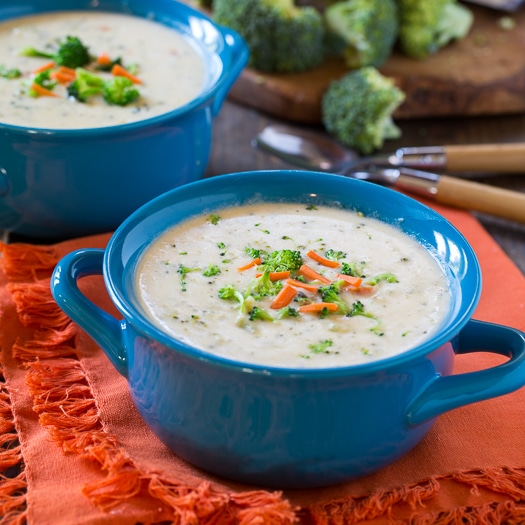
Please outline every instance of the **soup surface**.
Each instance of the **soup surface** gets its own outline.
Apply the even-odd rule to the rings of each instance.
[[[22,74],[21,78],[0,78],[0,122],[17,125],[53,129],[65,129],[102,127],[133,122],[162,114],[181,106],[195,98],[203,89],[206,79],[206,67],[204,58],[193,42],[175,29],[147,19],[118,13],[86,11],[70,11],[17,18],[0,23],[0,64],[7,69],[18,68]],[[56,50],[58,42],[64,42],[67,36],[79,37],[94,58],[104,53],[113,59],[121,57],[124,67],[132,66],[142,83],[136,85],[140,95],[138,99],[126,106],[112,105],[106,103],[101,96],[90,97],[84,104],[67,95],[67,86],[59,84],[52,91],[60,96],[28,96],[28,88],[37,68],[50,62],[49,58],[21,56],[21,51],[29,47],[50,51]],[[106,79],[111,78],[111,73],[96,71],[96,74]]]
[[[267,203],[221,210],[214,214],[193,218],[165,232],[146,249],[139,262],[136,275],[136,287],[142,307],[154,324],[174,337],[203,350],[240,361],[280,367],[333,367],[365,363],[403,352],[426,339],[438,329],[449,309],[450,293],[444,272],[429,252],[407,234],[385,223],[345,210],[294,204],[271,204]]]

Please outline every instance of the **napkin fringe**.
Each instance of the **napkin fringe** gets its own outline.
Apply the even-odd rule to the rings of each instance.
[[[525,521],[525,469],[505,467],[477,469],[455,472],[444,476],[434,477],[420,483],[401,486],[389,491],[379,491],[364,498],[343,498],[325,504],[309,506],[309,512],[316,525],[358,524],[384,516],[390,517],[393,523],[401,523],[393,518],[397,506],[408,505],[414,516],[407,521],[403,521],[403,525],[523,525]],[[502,502],[495,502],[477,506],[459,507],[446,512],[426,512],[422,510],[434,497],[438,496],[444,481],[468,485],[472,493],[478,493],[480,488],[487,489],[497,494],[501,494],[512,499]]]
[[[295,510],[280,492],[251,491],[238,494],[219,490],[204,481],[195,487],[177,483],[140,470],[113,436],[104,429],[99,416],[99,411],[86,374],[78,357],[75,342],[78,328],[62,311],[53,299],[49,287],[49,274],[59,260],[53,248],[19,244],[8,245],[0,243],[2,269],[9,280],[7,287],[13,299],[21,324],[33,331],[32,339],[15,341],[12,350],[13,356],[24,364],[26,371],[26,384],[33,401],[33,408],[41,425],[48,431],[50,437],[67,453],[74,453],[97,464],[106,475],[104,479],[86,484],[81,491],[91,502],[105,512],[122,503],[144,493],[163,506],[162,518],[178,525],[228,525],[287,525],[296,521]],[[0,502],[4,493],[9,491],[14,482],[0,479]],[[0,525],[15,525],[24,514],[19,512],[9,523],[0,521]]]
[[[10,397],[4,379],[2,364],[0,362],[0,474],[0,495],[0,525],[22,525],[26,519],[26,497],[27,483],[23,463],[21,448],[15,428],[14,418],[11,408]],[[9,475],[10,469],[20,471],[16,476]]]

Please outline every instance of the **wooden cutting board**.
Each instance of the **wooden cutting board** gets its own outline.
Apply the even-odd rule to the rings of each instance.
[[[396,83],[406,94],[406,99],[393,116],[400,119],[444,116],[480,115],[517,113],[525,111],[525,8],[509,15],[483,7],[469,6],[474,14],[474,22],[469,35],[462,40],[451,44],[434,55],[423,60],[411,59],[395,51],[381,69],[383,74],[394,79]],[[294,74],[266,74],[247,68],[234,85],[230,94],[231,99],[288,120],[305,123],[319,123],[321,118],[320,102],[324,91],[330,82],[348,72],[341,59],[331,59],[315,70]],[[503,29],[500,19],[510,16],[515,25],[512,29]]]

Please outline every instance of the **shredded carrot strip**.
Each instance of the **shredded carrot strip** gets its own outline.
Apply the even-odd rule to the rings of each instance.
[[[286,307],[294,298],[298,292],[295,288],[289,285],[285,285],[279,292],[270,306],[270,308],[275,309],[280,309]]]
[[[323,256],[312,250],[310,250],[306,255],[313,260],[324,266],[330,267],[333,268],[340,266],[340,263],[336,261],[331,260]]]
[[[40,85],[36,83],[32,83],[30,89],[35,92],[40,96],[60,97],[59,96],[59,95],[48,89],[47,89]]]
[[[112,69],[111,73],[115,76],[122,76],[127,78],[133,82],[134,83],[142,83],[141,79],[135,76],[130,73],[124,68],[118,64],[115,64]]]
[[[334,312],[338,310],[337,304],[328,302],[317,302],[313,303],[307,304],[300,306],[298,310],[303,313],[316,313],[320,312],[325,309]]]
[[[269,277],[272,282],[275,281],[286,279],[290,276],[290,271],[286,270],[288,271],[270,272]]]
[[[54,79],[58,81],[58,82],[62,84],[66,84],[71,82],[75,80],[76,76],[76,74],[74,71],[72,75],[70,73],[57,70],[58,71],[54,71],[49,75]]]
[[[343,280],[353,287],[358,288],[360,287],[362,282],[362,278],[343,274],[338,274],[335,276],[339,279]]]
[[[106,66],[110,65],[112,61],[110,57],[107,53],[103,52],[97,58],[97,63],[102,66]]]
[[[238,271],[244,271],[258,265],[262,262],[260,258],[257,258],[253,259],[248,263],[242,266],[237,268]]]
[[[305,289],[306,290],[312,292],[317,292],[318,288],[316,285],[314,285],[290,278],[291,279],[287,279],[286,283],[292,286]]]
[[[331,281],[327,278],[317,272],[307,265],[303,263],[298,272],[306,278],[312,280],[317,280],[324,283],[329,284]]]
[[[51,61],[41,66],[33,71],[33,73],[38,73],[51,69],[55,67],[55,62],[53,61]]]

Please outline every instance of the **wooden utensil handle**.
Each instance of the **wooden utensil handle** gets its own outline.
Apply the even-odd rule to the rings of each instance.
[[[450,171],[465,171],[482,172],[505,173],[525,173],[525,143],[507,143],[505,144],[486,144],[464,145],[448,145],[444,147],[446,159],[446,169]]]
[[[441,176],[437,185],[437,191],[434,197],[437,202],[462,208],[481,212],[516,221],[521,223],[525,223],[525,194],[519,192],[503,189],[493,186],[451,177],[452,176]]]

